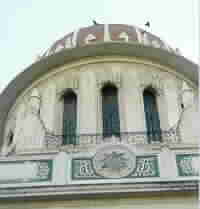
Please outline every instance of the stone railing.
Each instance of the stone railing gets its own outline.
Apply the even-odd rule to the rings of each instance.
[[[105,143],[114,143],[137,144],[157,144],[168,143],[166,144],[178,143],[180,142],[180,138],[178,132],[175,130],[169,130],[171,131],[153,132],[152,133],[146,132],[125,132],[109,134],[91,134],[69,135],[62,135],[46,134],[45,140],[46,148],[49,149],[56,149],[61,147],[64,146],[70,145],[74,147],[85,146],[97,145],[101,145]]]

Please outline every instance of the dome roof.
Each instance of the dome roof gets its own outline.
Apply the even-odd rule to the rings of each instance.
[[[51,55],[60,51],[67,48],[81,47],[90,44],[96,44],[104,42],[129,42],[142,44],[151,46],[157,48],[161,48],[168,51],[176,54],[180,54],[179,50],[177,49],[175,50],[170,47],[167,43],[163,41],[158,37],[142,29],[135,26],[119,24],[96,24],[98,25],[94,25],[87,27],[81,28],[64,36],[64,37],[54,43],[41,57]]]
[[[3,132],[8,113],[18,97],[25,89],[29,87],[31,83],[35,81],[52,70],[67,63],[94,56],[98,59],[101,56],[111,56],[140,57],[149,60],[153,60],[157,63],[171,68],[176,72],[182,74],[196,84],[198,84],[198,65],[185,58],[182,56],[177,56],[178,52],[172,48],[158,37],[137,27],[134,26],[114,24],[105,25],[99,24],[101,25],[95,25],[77,30],[68,34],[61,39],[55,42],[40,58],[41,58],[28,67],[9,83],[0,95],[0,138],[3,138]],[[3,142],[4,141],[0,140],[0,147]],[[33,94],[37,96],[37,92]],[[64,50],[68,48],[71,50]],[[48,56],[53,54],[53,56]]]

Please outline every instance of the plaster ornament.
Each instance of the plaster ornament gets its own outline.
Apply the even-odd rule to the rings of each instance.
[[[165,48],[168,52],[172,52],[173,51],[167,42],[163,41]]]
[[[161,48],[161,47],[160,43],[156,40],[153,40],[152,42],[152,46],[156,48]]]
[[[16,146],[15,138],[14,137],[16,134],[19,128],[19,124],[21,124],[21,121],[24,119],[25,115],[25,107],[24,103],[21,103],[16,109],[14,115],[12,113],[9,117],[7,124],[8,124],[6,130],[6,134],[3,147],[2,148],[1,153],[0,153],[2,156],[6,156],[10,154],[15,152]],[[12,131],[13,136],[12,137],[12,141],[10,138],[10,134]]]
[[[148,35],[146,31],[141,31],[141,29],[137,27],[135,27],[136,32],[137,36],[138,42],[142,44],[151,45],[155,47],[156,48],[161,48],[161,44],[156,40],[154,40],[151,42],[148,37]],[[172,51],[172,50],[169,45],[165,42],[164,41],[165,49],[170,52]]]
[[[59,79],[59,83],[58,81],[56,87],[57,96],[59,97],[63,95],[66,91],[67,90],[71,89],[72,90],[77,93],[77,91],[79,87],[79,80],[77,76],[78,75],[71,74],[73,75],[67,74],[67,77],[63,76],[61,77],[63,78]]]
[[[21,151],[31,150],[38,149],[42,148],[44,144],[45,131],[42,123],[40,117],[40,111],[41,99],[37,90],[35,89],[34,89],[29,97],[27,106],[25,118],[23,119],[19,125],[19,127],[14,137],[14,142],[16,146],[16,152]]]
[[[125,146],[119,145],[109,145],[100,149],[99,149],[93,159],[93,165],[96,172],[98,174],[101,176],[108,178],[120,178],[128,176],[135,169],[136,165],[136,157],[134,153],[129,150]]]
[[[55,53],[54,52],[54,51],[51,47],[48,51],[47,57],[48,56],[49,56]]]
[[[151,43],[148,37],[148,35],[146,31],[144,31],[143,34],[143,44],[146,45],[150,45]]]
[[[46,50],[42,56],[43,57],[49,56],[50,54],[50,50],[52,48],[47,49],[49,50]]]
[[[147,76],[147,73],[144,77],[142,74],[141,79],[141,85],[142,91],[146,88],[150,87],[156,90],[156,94],[157,92],[158,96],[161,95],[163,95],[164,91],[163,88],[163,80],[159,74],[155,72],[150,72]]]
[[[72,47],[71,42],[71,37],[68,37],[65,41],[65,48],[71,48]]]
[[[102,89],[100,88],[104,87],[105,84],[109,83],[113,84],[117,87],[120,88],[121,84],[121,74],[118,70],[117,72],[108,70],[109,71],[105,71],[97,74],[96,78],[97,80],[98,89]]]
[[[1,156],[7,156],[7,155],[15,152],[15,146],[13,142],[14,132],[11,130],[8,134],[6,138],[5,142],[0,153]]]
[[[170,152],[170,143],[169,143],[166,141],[164,142],[161,144],[160,145],[160,149],[163,151],[161,152],[168,153]]]
[[[138,41],[140,43],[144,42],[143,41],[143,36],[141,30],[137,27],[135,27],[136,32]]]
[[[194,104],[194,93],[193,91],[184,80],[182,84],[181,97],[181,104],[185,105],[184,106],[184,108],[186,108]]]
[[[57,45],[54,51],[54,53],[56,53],[64,49],[64,46],[62,44],[58,44],[60,45]]]
[[[182,55],[179,49],[173,49],[164,41],[162,41],[157,37],[153,35],[146,30],[133,26],[134,31],[129,31],[129,36],[131,33],[135,35],[136,32],[137,40],[140,44],[148,45],[146,46],[152,46],[156,48],[162,48],[166,50],[171,53],[178,55]],[[55,49],[56,43],[53,44],[50,48],[42,57],[48,56],[53,54],[65,48],[73,48],[77,47],[78,44],[82,45],[82,43],[79,43],[79,40],[82,35],[86,36],[84,35],[80,29],[78,29],[72,33],[68,34],[61,39],[59,41],[63,43],[63,47],[61,46]],[[104,29],[103,40],[101,41],[108,42],[112,41],[111,36],[112,36],[114,32],[109,30],[109,24],[105,24],[103,25]],[[117,40],[124,40],[125,42],[129,42],[129,37],[127,33],[128,32],[121,32],[118,37],[120,38]],[[91,35],[95,37],[87,37],[84,39],[84,43],[87,44],[92,43],[92,41],[96,40],[96,37],[93,35]],[[94,30],[94,34],[98,34],[99,32],[98,30]],[[113,25],[112,24],[112,28],[118,27]],[[99,25],[98,23],[95,27]],[[131,26],[127,26],[125,27],[129,27]],[[90,32],[90,30],[87,31]]]
[[[88,44],[93,42],[96,41],[96,37],[92,34],[88,34],[88,35],[85,39],[85,43]]]
[[[129,38],[127,33],[125,32],[121,32],[119,36],[119,38],[125,40],[123,41],[128,42]]]
[[[13,142],[14,133],[11,129],[7,135],[6,139],[2,147],[0,154],[0,156],[6,156],[10,154],[15,152],[15,144]],[[13,138],[10,138],[11,137]]]
[[[189,139],[190,143],[198,143],[199,137],[199,123],[198,110],[195,106],[197,105],[193,104],[192,105],[184,107],[183,111],[180,118],[177,128],[180,134],[181,140],[183,143],[188,141]]]
[[[192,162],[191,161],[192,165],[192,169],[194,174],[199,175],[200,171],[199,156],[193,156],[191,160]]]
[[[182,103],[184,106],[184,108],[186,108],[192,105],[193,105],[194,101],[194,95],[192,89],[188,89],[190,90],[184,90],[182,93]]]
[[[106,41],[104,42],[111,41],[111,39],[109,29],[109,24],[105,24],[104,27],[104,41]]]
[[[16,127],[16,112],[13,113],[11,113],[8,118],[8,121],[6,123],[6,129],[5,133],[8,133],[5,135],[8,135],[11,130],[13,133]]]
[[[72,47],[76,47],[77,45],[77,38],[79,30],[80,29],[76,30],[73,32],[72,41]]]
[[[175,50],[175,54],[180,55],[181,55],[181,53],[180,49],[176,48]]]

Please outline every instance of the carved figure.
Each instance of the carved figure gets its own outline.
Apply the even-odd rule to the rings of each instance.
[[[16,133],[16,141],[14,136],[14,141],[18,142],[17,143],[16,146],[16,151],[21,150],[33,149],[37,149],[42,148],[45,134],[45,130],[43,126],[42,122],[40,118],[40,110],[41,100],[37,90],[35,89],[34,89],[30,97],[28,102],[26,114],[18,133]]]
[[[16,153],[26,151],[34,151],[42,148],[44,143],[45,131],[45,129],[41,119],[40,118],[40,110],[41,100],[37,90],[35,89],[34,89],[29,97],[26,111],[24,117],[23,116],[22,118],[20,114],[17,115],[22,119],[18,120],[19,124],[17,124],[17,125],[14,136],[13,143],[3,149],[3,155],[7,155],[15,149]]]

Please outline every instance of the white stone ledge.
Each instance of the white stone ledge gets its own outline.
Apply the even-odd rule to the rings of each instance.
[[[66,199],[75,199],[83,197],[101,196],[108,195],[115,195],[132,194],[149,193],[174,192],[198,192],[198,181],[182,181],[178,182],[174,182],[165,182],[149,183],[119,184],[115,184],[93,185],[87,185],[65,186],[54,186],[38,187],[18,188],[14,188],[10,189],[6,188],[0,190],[0,200],[21,199],[47,199],[51,198],[55,199],[59,198]]]

